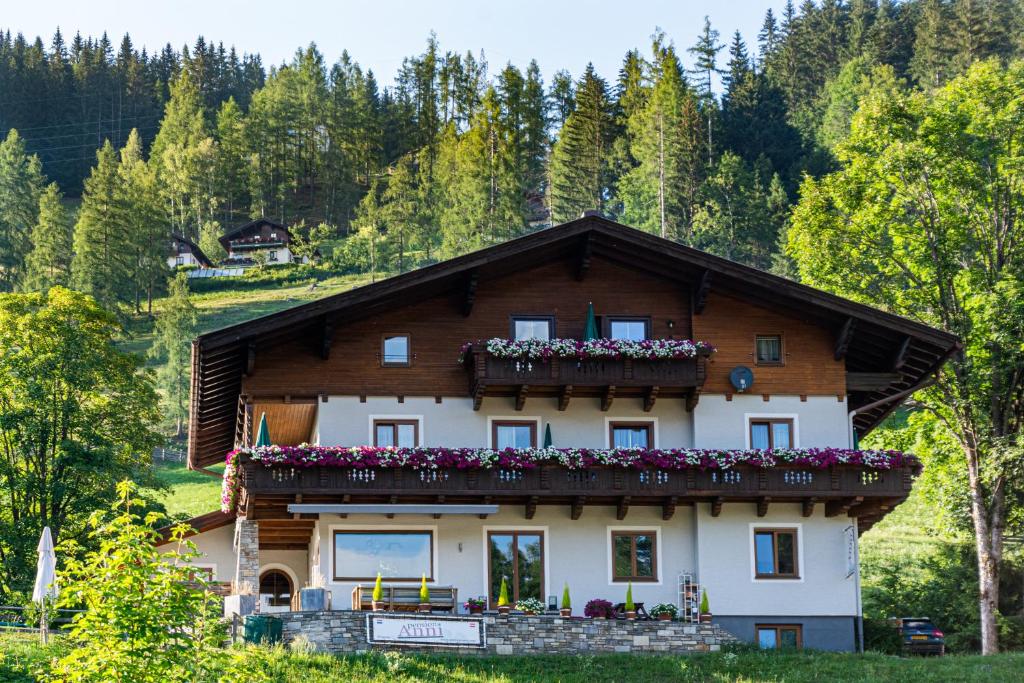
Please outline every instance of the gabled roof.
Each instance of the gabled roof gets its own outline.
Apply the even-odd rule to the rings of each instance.
[[[843,337],[843,329],[855,330],[856,341],[846,351],[847,369],[853,372],[897,372],[900,378],[884,389],[863,391],[849,407],[853,409],[879,404],[855,416],[855,426],[862,435],[875,426],[898,404],[899,394],[920,384],[938,369],[960,345],[955,336],[920,323],[855,302],[592,215],[319,300],[208,333],[196,339],[193,346],[193,383],[188,464],[195,468],[220,461],[233,446],[238,397],[241,391],[241,377],[250,345],[305,334],[328,319],[337,324],[365,317],[394,306],[422,300],[458,288],[465,288],[471,278],[495,278],[572,254],[597,256],[673,280],[701,297],[709,289],[807,319],[812,319]]]
[[[264,218],[258,218],[231,230],[219,238],[219,242],[228,251],[230,243],[234,241],[244,240],[260,233],[265,226],[275,231],[284,233],[290,241],[291,234],[286,226]]]
[[[172,233],[172,241],[186,244],[195,258],[199,261],[201,265],[207,268],[213,268],[213,263],[205,254],[197,244],[183,235],[176,233]]]
[[[227,513],[217,510],[179,522],[173,523],[157,529],[158,537],[157,545],[162,545],[170,542],[173,529],[178,523],[184,523],[191,527],[192,531],[185,534],[185,538],[203,533],[234,523],[236,518],[235,513]]]

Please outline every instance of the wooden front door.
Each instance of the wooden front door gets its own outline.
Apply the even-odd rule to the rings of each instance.
[[[506,579],[508,586],[508,595],[511,605],[524,598],[535,598],[544,602],[544,540],[542,531],[489,531],[488,536],[489,601],[492,608],[497,606],[502,578]]]

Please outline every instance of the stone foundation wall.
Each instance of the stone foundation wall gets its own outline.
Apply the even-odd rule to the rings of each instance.
[[[548,615],[483,615],[486,637],[486,648],[368,644],[367,639],[366,617],[370,612],[344,611],[324,612],[293,612],[274,614],[283,620],[283,634],[286,644],[301,635],[320,650],[335,653],[359,653],[374,649],[395,649],[416,652],[443,652],[470,655],[638,653],[684,654],[719,650],[721,645],[736,641],[735,637],[715,624],[687,624],[669,621],[633,621],[579,618],[564,618]],[[428,615],[409,614],[410,618],[433,618]]]

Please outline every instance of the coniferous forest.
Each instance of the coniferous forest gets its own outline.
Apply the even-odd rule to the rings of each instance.
[[[324,252],[344,269],[395,272],[477,248],[596,209],[622,222],[783,275],[793,270],[778,248],[802,177],[820,176],[836,167],[832,149],[845,137],[860,96],[881,82],[902,88],[934,89],[988,56],[1009,60],[1024,52],[1024,4],[1016,0],[806,0],[766,14],[757,37],[745,37],[706,22],[690,35],[668,36],[656,29],[644,47],[625,53],[618,74],[553,72],[546,81],[538,64],[489,64],[484,53],[450,51],[431,33],[421,54],[407,57],[387,88],[345,51],[332,65],[313,45],[298,50],[290,63],[266,68],[259,57],[201,37],[193,45],[151,53],[136,48],[127,34],[117,46],[107,37],[55,34],[48,41],[0,32],[0,194],[0,290],[40,289],[55,283],[71,284],[110,306],[137,310],[166,282],[164,236],[180,231],[217,257],[217,238],[226,228],[258,215],[301,226],[328,225],[335,247]]]

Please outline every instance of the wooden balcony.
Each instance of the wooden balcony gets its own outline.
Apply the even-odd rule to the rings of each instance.
[[[639,397],[644,400],[644,411],[650,411],[658,397],[686,397],[688,411],[694,408],[705,380],[707,355],[699,355],[693,358],[650,360],[604,358],[580,361],[555,358],[545,361],[531,361],[496,357],[486,350],[471,347],[466,354],[470,394],[474,400],[474,411],[479,409],[484,396],[515,396],[515,410],[522,410],[527,396],[557,396],[559,410],[565,410],[573,397],[600,397],[602,410],[607,411],[616,397]]]
[[[766,468],[739,466],[726,470],[661,470],[600,466],[582,470],[548,465],[526,470],[482,469],[415,470],[399,468],[362,469],[328,466],[298,467],[278,465],[268,467],[245,460],[240,463],[241,509],[247,516],[266,517],[285,516],[287,503],[298,502],[522,505],[526,519],[532,518],[538,505],[569,505],[572,519],[578,519],[587,505],[616,506],[619,519],[624,519],[631,505],[661,506],[664,520],[671,518],[677,505],[709,502],[712,516],[718,516],[724,504],[738,502],[755,503],[758,516],[764,516],[772,503],[800,503],[803,516],[810,516],[819,504],[824,506],[826,516],[850,515],[870,524],[907,497],[919,467],[911,466],[890,470],[876,470],[854,465],[840,465],[825,469],[789,466]]]

